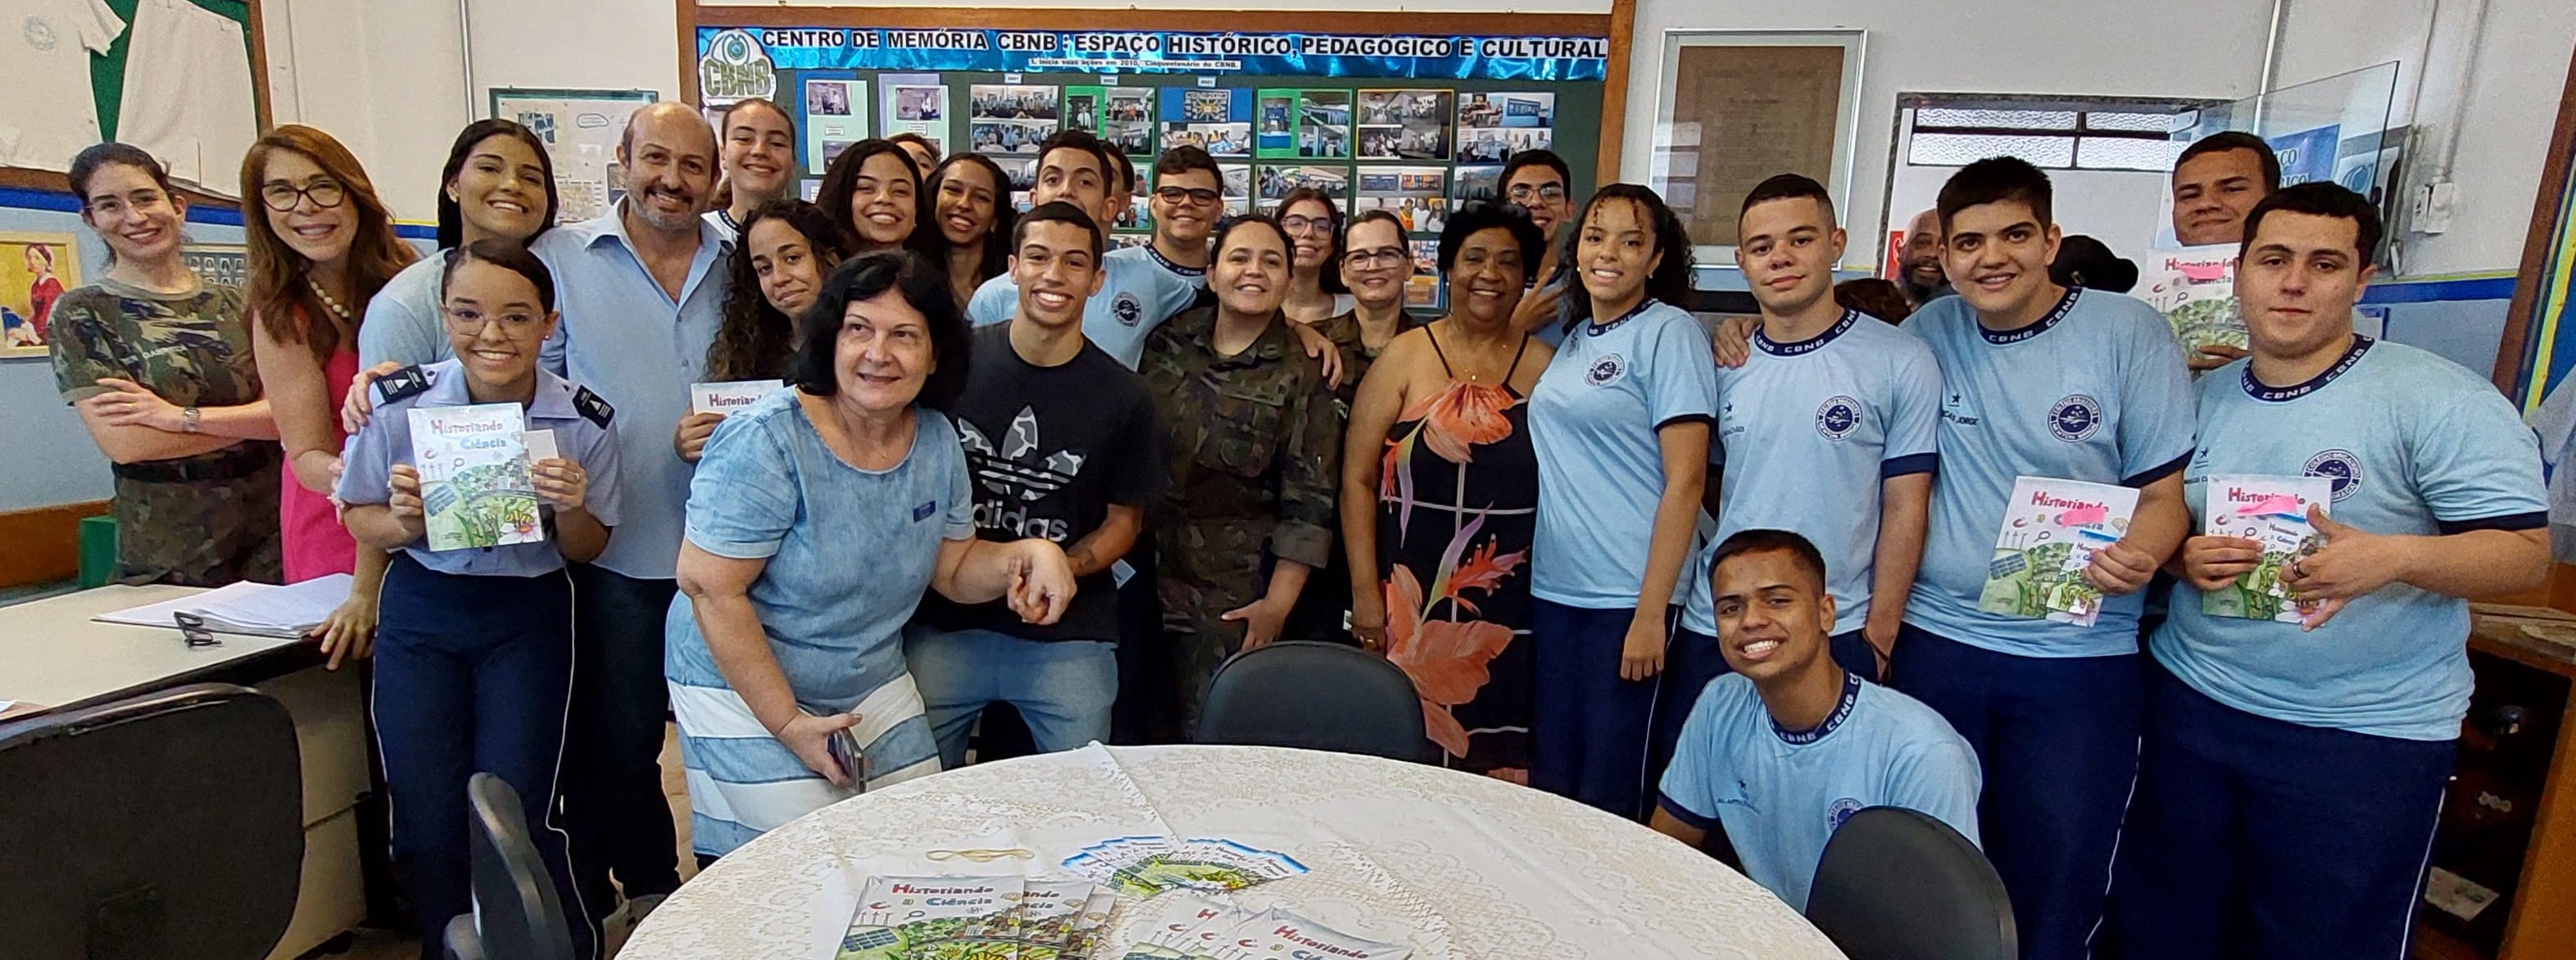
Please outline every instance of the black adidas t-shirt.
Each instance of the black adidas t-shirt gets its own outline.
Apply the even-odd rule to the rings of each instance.
[[[973,334],[967,387],[949,414],[960,437],[972,479],[973,517],[980,538],[996,542],[1040,536],[1068,549],[1102,525],[1112,504],[1146,507],[1158,496],[1162,477],[1154,408],[1139,377],[1088,341],[1072,361],[1056,367],[1038,367],[1022,359],[1010,345],[1008,322],[977,328]],[[1115,640],[1118,636],[1116,591],[1113,576],[1106,571],[1079,579],[1076,596],[1056,625],[1025,624],[1000,601],[963,607],[930,592],[919,609],[921,622],[940,630],[985,629],[1034,640]]]

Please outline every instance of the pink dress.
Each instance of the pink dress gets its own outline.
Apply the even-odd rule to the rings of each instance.
[[[284,579],[290,584],[334,573],[354,573],[355,542],[339,521],[336,509],[327,493],[306,489],[297,479],[291,467],[283,472],[280,505]],[[330,401],[331,421],[335,445],[344,440],[337,414],[358,368],[358,355],[353,348],[344,347],[332,355],[324,370]]]

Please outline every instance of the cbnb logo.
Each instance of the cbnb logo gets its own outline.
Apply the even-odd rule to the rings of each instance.
[[[1854,815],[1864,807],[1858,800],[1851,798],[1840,798],[1830,804],[1828,812],[1829,828],[1837,830]]]
[[[2052,407],[2049,416],[2049,428],[2058,439],[2068,442],[2081,442],[2090,438],[2097,432],[2102,422],[2099,402],[2087,395],[2077,394],[2063,398]]]
[[[1620,354],[1608,354],[1592,362],[1587,369],[1586,378],[1588,384],[1595,387],[1603,387],[1613,384],[1623,377],[1625,372],[1625,360]]]
[[[756,97],[771,98],[775,96],[776,78],[773,64],[755,37],[746,30],[726,30],[712,35],[699,63],[699,84],[701,99],[710,103]]]
[[[1860,419],[1857,400],[1849,396],[1837,395],[1827,399],[1818,409],[1815,416],[1816,427],[1820,435],[1832,440],[1840,440],[1850,435],[1859,425]]]
[[[2331,500],[2342,501],[2362,485],[2363,478],[2358,458],[2351,452],[2340,449],[2328,449],[2315,454],[2302,466],[2305,475],[2331,479]]]

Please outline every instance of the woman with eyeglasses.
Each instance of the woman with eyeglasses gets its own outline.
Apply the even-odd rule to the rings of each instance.
[[[486,237],[444,254],[441,313],[453,358],[420,368],[424,376],[394,388],[350,441],[335,493],[346,505],[346,525],[361,545],[392,555],[383,588],[375,657],[374,718],[393,815],[392,846],[412,897],[424,960],[440,956],[439,930],[471,908],[466,784],[476,772],[493,772],[518,792],[529,829],[570,919],[576,957],[588,957],[595,935],[566,858],[566,840],[554,814],[573,664],[572,589],[565,565],[597,557],[618,521],[618,453],[610,408],[587,390],[539,368],[540,348],[558,323],[552,274],[531,252],[511,241]],[[471,471],[429,487],[414,456],[413,411],[456,411],[471,404],[518,407],[526,431],[550,433],[553,456],[521,456],[532,491],[511,491],[509,478],[481,481]],[[435,549],[425,534],[427,504],[467,498],[535,518],[543,539],[479,548]]]
[[[413,250],[395,235],[391,216],[356,158],[332,136],[311,127],[293,124],[276,127],[255,141],[240,169],[241,196],[258,198],[259,209],[245,217],[250,313],[256,361],[287,458],[280,503],[284,576],[290,584],[332,573],[354,573],[350,596],[321,628],[320,643],[333,669],[348,655],[364,656],[374,631],[386,559],[383,551],[360,549],[344,528],[329,495],[338,473],[345,436],[337,415],[359,366],[356,340],[369,299],[415,259]]]
[[[1353,308],[1352,299],[1341,285],[1338,267],[1343,214],[1332,195],[1318,188],[1300,187],[1290,190],[1273,210],[1271,219],[1292,243],[1292,269],[1282,309],[1288,321],[1312,326]]]
[[[174,192],[162,164],[131,144],[107,143],[84,149],[72,160],[68,178],[84,221],[106,246],[112,265],[99,282],[67,291],[53,306],[49,350],[59,392],[113,466],[118,582],[217,586],[244,580],[276,583],[282,574],[278,504],[282,469],[276,428],[263,395],[240,291],[201,280],[181,259],[186,200]]]
[[[1568,333],[1530,396],[1530,427],[1539,463],[1539,499],[1532,555],[1533,628],[1537,668],[1532,785],[1629,818],[1643,815],[1645,748],[1659,674],[1677,607],[1675,590],[1696,538],[1716,401],[1716,367],[1709,336],[1685,307],[1691,289],[1691,241],[1677,217],[1652,189],[1616,183],[1596,192],[1577,219],[1568,260],[1582,287]]]
[[[1351,409],[1341,476],[1340,517],[1352,588],[1351,633],[1413,676],[1423,696],[1427,732],[1450,766],[1527,784],[1534,699],[1528,564],[1540,483],[1525,402],[1554,354],[1511,323],[1544,236],[1524,212],[1507,204],[1476,203],[1457,211],[1445,224],[1437,255],[1448,289],[1449,314],[1394,338],[1372,366]],[[1367,214],[1352,229],[1354,256],[1377,241],[1361,229]]]
[[[1278,640],[1314,570],[1328,564],[1333,521],[1333,485],[1342,428],[1325,370],[1306,355],[1281,312],[1291,270],[1291,239],[1270,219],[1236,218],[1217,227],[1210,283],[1218,305],[1180,313],[1150,334],[1139,371],[1156,402],[1168,475],[1162,507],[1152,513],[1158,548],[1158,590],[1176,675],[1184,736],[1195,728],[1210,678],[1226,656]]]
[[[932,173],[926,185],[936,219],[938,239],[946,252],[943,262],[962,310],[982,283],[1008,270],[1011,240],[1017,212],[1010,200],[1009,178],[996,162],[979,154],[961,153],[940,164]]]
[[[920,223],[926,219],[921,172],[905,148],[885,139],[868,139],[850,145],[828,164],[815,201],[856,243],[856,252],[865,253],[910,248],[933,252],[913,242]]]

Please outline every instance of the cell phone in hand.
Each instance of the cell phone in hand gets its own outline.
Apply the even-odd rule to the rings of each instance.
[[[833,731],[827,738],[827,749],[847,780],[862,794],[866,789],[866,758],[863,750],[853,734],[847,729]]]

